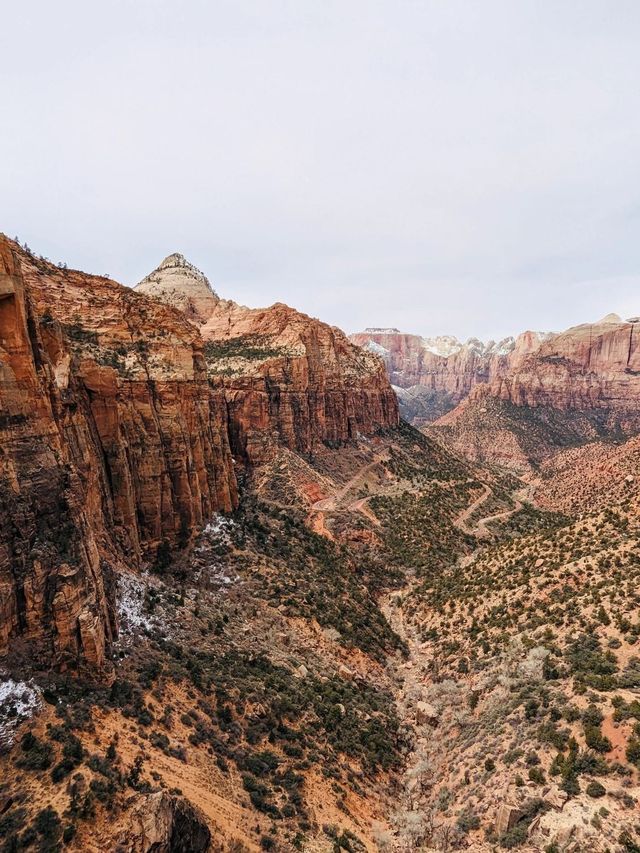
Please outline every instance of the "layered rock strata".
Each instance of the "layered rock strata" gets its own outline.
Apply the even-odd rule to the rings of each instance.
[[[196,325],[201,325],[210,317],[219,299],[206,276],[195,266],[187,261],[181,253],[175,253],[165,258],[158,267],[137,285],[135,289],[139,293],[158,298],[181,311],[191,321]]]
[[[164,542],[170,549],[184,544],[214,511],[233,509],[238,499],[229,445],[226,404],[222,393],[209,385],[200,334],[180,313],[106,279],[60,269],[35,258],[0,236],[0,655],[27,645],[33,658],[63,666],[89,663],[96,672],[108,666],[109,643],[117,629],[111,575],[119,561],[136,568]]]
[[[556,409],[602,410],[610,412],[622,425],[632,428],[636,422],[640,408],[640,323],[636,317],[625,322],[616,315],[609,315],[597,323],[575,326],[542,342],[540,346],[511,366],[508,372],[489,383],[491,395],[518,405],[539,406],[550,406]]]
[[[640,323],[636,317],[625,321],[615,315],[609,315],[597,323],[576,326],[545,341],[535,350],[514,362],[508,372],[489,383],[475,387],[460,405],[437,420],[430,429],[456,451],[474,460],[504,464],[524,470],[531,464],[538,465],[559,450],[599,438],[624,438],[640,431]]]
[[[204,276],[179,255],[171,256],[135,291],[104,278],[56,267],[2,236],[0,240],[0,656],[27,650],[32,660],[64,667],[89,665],[94,673],[109,670],[110,643],[118,630],[113,577],[120,566],[136,569],[154,560],[161,545],[164,553],[184,546],[215,512],[232,510],[238,502],[232,451],[244,464],[264,461],[278,442],[302,454],[398,424],[397,402],[380,359],[349,342],[342,332],[279,304],[263,310],[247,309],[217,297]]]
[[[297,452],[310,453],[321,444],[339,444],[354,438],[358,433],[371,434],[377,430],[397,426],[399,418],[397,401],[380,359],[350,342],[341,331],[279,303],[264,309],[252,309],[218,298],[206,321],[200,327],[211,385],[224,393],[229,411],[231,444],[235,454],[251,463],[264,461],[275,443],[280,443]],[[167,276],[162,265],[150,276],[154,281],[154,296],[170,304],[177,304],[173,280]],[[188,298],[188,285],[181,298]],[[145,281],[138,288],[146,288]]]
[[[473,337],[463,344],[451,335],[428,338],[401,333],[396,329],[368,329],[361,333],[350,335],[350,341],[380,356],[384,362],[391,381],[397,392],[403,417],[417,425],[433,421],[465,399],[476,385],[490,382],[506,373],[528,353],[537,348],[546,335],[527,331],[515,339],[510,337],[498,342],[490,341],[486,344]]]

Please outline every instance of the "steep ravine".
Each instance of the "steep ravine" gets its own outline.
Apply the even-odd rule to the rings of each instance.
[[[431,703],[428,688],[433,685],[433,656],[428,644],[420,637],[418,625],[406,612],[422,581],[410,569],[406,575],[406,583],[401,589],[385,593],[380,600],[380,608],[394,631],[405,642],[408,654],[405,660],[395,659],[393,677],[397,688],[396,697],[398,718],[404,722],[406,739],[410,746],[405,762],[397,804],[389,818],[390,831],[385,848],[390,853],[408,853],[416,849],[448,850],[453,834],[453,826],[439,818],[436,800],[436,781],[447,777],[447,767],[450,757],[445,747],[445,743],[438,731],[442,709]],[[493,490],[485,484],[483,492],[458,517],[455,523],[464,532],[472,532],[481,539],[488,535],[486,525],[495,520],[505,521],[523,507],[522,501],[532,497],[532,486],[525,486],[512,492],[514,507],[508,511],[481,517],[471,530],[467,523],[469,517],[492,496]],[[460,559],[459,563],[466,565],[472,562],[482,546]]]
[[[380,360],[350,343],[342,332],[281,304],[254,311],[217,298],[203,275],[176,254],[138,292],[102,277],[53,265],[0,234],[0,659],[13,652],[66,670],[86,666],[89,674],[111,677],[111,646],[118,629],[114,598],[115,576],[122,570],[136,570],[178,554],[218,511],[230,512],[238,506],[237,474],[270,458],[282,445],[305,455],[398,426],[398,404]]]

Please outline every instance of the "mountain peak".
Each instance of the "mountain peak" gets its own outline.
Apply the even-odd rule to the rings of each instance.
[[[168,267],[181,266],[192,266],[186,259],[184,255],[178,252],[169,255],[159,264],[158,269],[163,269]]]
[[[203,325],[211,315],[219,300],[208,279],[201,270],[191,263],[180,253],[176,252],[165,257],[155,270],[145,277],[134,289],[139,292],[160,300],[182,311],[190,321],[197,325]]]
[[[623,322],[622,318],[616,313],[612,312],[606,315],[598,321],[596,325],[609,324],[618,324]]]

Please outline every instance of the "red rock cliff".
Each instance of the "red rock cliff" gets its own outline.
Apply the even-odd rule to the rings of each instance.
[[[228,438],[226,403],[223,394],[209,385],[200,334],[176,311],[106,279],[60,269],[27,254],[0,235],[0,656],[25,644],[45,663],[77,665],[85,660],[98,669],[106,667],[109,642],[116,628],[110,568],[122,562],[134,567],[163,540],[180,545],[216,510],[231,510],[238,501]]]
[[[532,407],[547,406],[560,410],[606,410],[622,425],[632,427],[640,413],[640,322],[634,321],[625,322],[615,315],[609,315],[597,323],[576,326],[552,337],[512,366],[506,374],[495,378],[488,392],[493,396],[513,403]]]
[[[264,310],[247,309],[216,297],[205,277],[179,256],[170,256],[136,293],[107,279],[61,269],[35,257],[0,236],[0,656],[24,647],[44,663],[75,666],[87,662],[99,670],[108,668],[109,644],[118,627],[114,611],[114,569],[121,565],[137,568],[155,553],[161,541],[179,547],[217,510],[230,510],[238,503],[231,450],[248,463],[262,461],[277,441],[299,452],[311,452],[320,443],[337,443],[398,424],[397,402],[380,359],[349,342],[342,332],[280,304]]]
[[[487,384],[476,386],[465,401],[432,424],[430,430],[457,452],[475,460],[497,463],[525,470],[532,464],[539,465],[560,449],[604,437],[632,435],[640,431],[640,323],[635,320],[624,322],[614,314],[597,323],[577,326],[550,338],[533,351],[514,359],[508,371]]]
[[[452,408],[465,398],[476,385],[490,382],[508,372],[512,363],[539,346],[544,336],[527,331],[516,339],[507,338],[497,343],[492,341],[486,344],[476,339],[471,339],[463,344],[451,336],[424,338],[418,335],[404,334],[395,329],[368,329],[364,332],[349,336],[352,342],[380,356],[385,363],[391,382],[395,386],[400,400],[403,417],[417,424],[422,424],[433,420]]]
[[[399,422],[398,405],[380,358],[356,346],[339,330],[281,304],[262,309],[250,309],[213,295],[206,303],[202,298],[202,275],[181,258],[187,274],[177,275],[174,260],[168,267],[165,260],[138,288],[180,308],[193,304],[195,294],[206,307],[207,320],[199,326],[205,344],[205,356],[212,385],[224,391],[229,411],[231,443],[235,454],[251,463],[263,460],[276,441],[298,452],[309,453],[320,443],[340,443],[355,437],[356,433],[371,434],[380,428],[395,427]]]

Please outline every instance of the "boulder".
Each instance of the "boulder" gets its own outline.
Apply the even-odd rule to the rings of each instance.
[[[558,789],[552,789],[547,792],[543,792],[543,796],[546,802],[555,810],[561,811],[568,800],[568,796],[565,792]]]
[[[496,815],[495,828],[496,835],[500,836],[504,834],[514,827],[518,822],[522,818],[523,814],[520,808],[504,801],[499,807]]]
[[[418,725],[426,725],[437,726],[439,722],[440,712],[431,704],[424,701],[419,701],[416,705],[416,721]]]
[[[147,796],[135,808],[132,815],[130,829],[121,841],[119,849],[124,853],[206,853],[210,846],[211,836],[204,814],[185,798],[172,795],[164,790]]]

